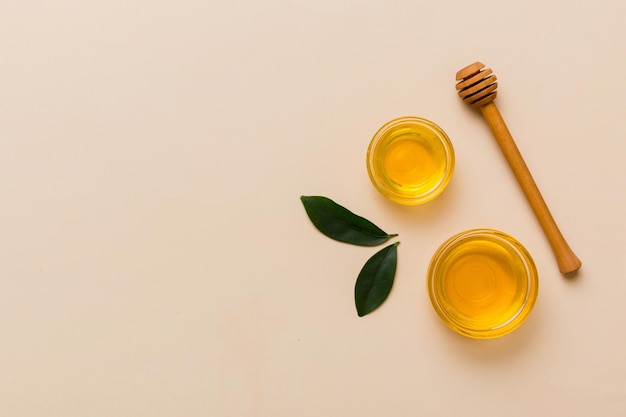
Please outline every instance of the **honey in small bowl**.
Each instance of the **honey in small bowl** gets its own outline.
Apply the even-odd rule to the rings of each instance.
[[[535,303],[538,292],[538,281],[536,267],[529,253],[518,241],[508,234],[493,229],[473,229],[453,236],[440,246],[432,258],[428,273],[428,289],[430,298],[435,311],[446,325],[456,332],[469,337],[483,339],[499,337],[509,333],[521,325],[529,315]]]
[[[441,128],[429,120],[412,116],[408,116],[392,120],[378,130],[371,141],[367,151],[367,166],[369,177],[378,191],[391,200],[400,204],[415,205],[430,201],[443,192],[450,180],[454,170],[455,161],[453,148],[449,138]]]

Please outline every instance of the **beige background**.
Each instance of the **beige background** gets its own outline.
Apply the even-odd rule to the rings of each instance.
[[[624,256],[626,60],[626,3],[618,1],[366,1],[344,0],[291,1],[0,0],[0,416],[316,416],[625,416],[626,412],[626,280],[619,260]],[[494,227],[516,236],[534,256],[540,275],[540,298],[529,320],[512,335],[492,341],[473,341],[452,333],[435,316],[425,290],[425,273],[431,254],[448,236],[473,227]],[[449,188],[436,201],[420,207],[400,207],[383,199],[369,183],[364,162],[368,141],[381,124],[404,114],[431,118],[449,134],[455,146],[458,167]],[[574,280],[561,277],[547,243],[482,118],[458,100],[453,84],[456,71],[477,59],[492,67],[500,80],[498,105],[560,226],[585,266]],[[324,194],[401,237],[396,283],[386,303],[369,317],[357,318],[353,302],[354,279],[373,250],[334,242],[318,233],[310,224],[298,199],[301,194]]]

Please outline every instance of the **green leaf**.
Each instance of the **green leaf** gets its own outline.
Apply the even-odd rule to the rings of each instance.
[[[343,242],[349,243],[362,246],[374,246],[385,242],[392,237],[398,236],[395,234],[388,234],[368,220],[353,213],[344,207],[336,203],[327,197],[317,196],[301,196],[301,200],[304,205],[307,215],[318,230],[330,238]]]
[[[400,242],[395,242],[379,251],[370,258],[363,267],[358,276],[355,287],[355,300],[358,316],[361,317],[377,309],[387,298],[392,288],[395,276],[397,263],[397,247]]]

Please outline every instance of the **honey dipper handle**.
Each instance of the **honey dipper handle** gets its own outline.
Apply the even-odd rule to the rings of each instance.
[[[483,115],[496,139],[536,216],[546,235],[556,257],[560,272],[564,274],[570,273],[579,269],[582,263],[569,246],[558,228],[528,168],[494,102],[493,101],[479,108]]]

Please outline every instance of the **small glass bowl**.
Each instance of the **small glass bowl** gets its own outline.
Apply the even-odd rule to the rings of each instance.
[[[455,164],[455,156],[451,141],[441,128],[429,120],[412,116],[406,116],[389,121],[376,132],[369,145],[366,158],[368,174],[375,188],[388,199],[397,203],[408,205],[418,205],[432,200],[443,192],[452,177]]]
[[[473,338],[484,339],[500,337],[513,331],[525,321],[534,306],[538,293],[538,279],[536,267],[529,253],[516,239],[505,233],[491,229],[473,229],[455,235],[441,245],[432,258],[428,272],[428,290],[431,302],[437,314],[446,325],[459,334]]]

